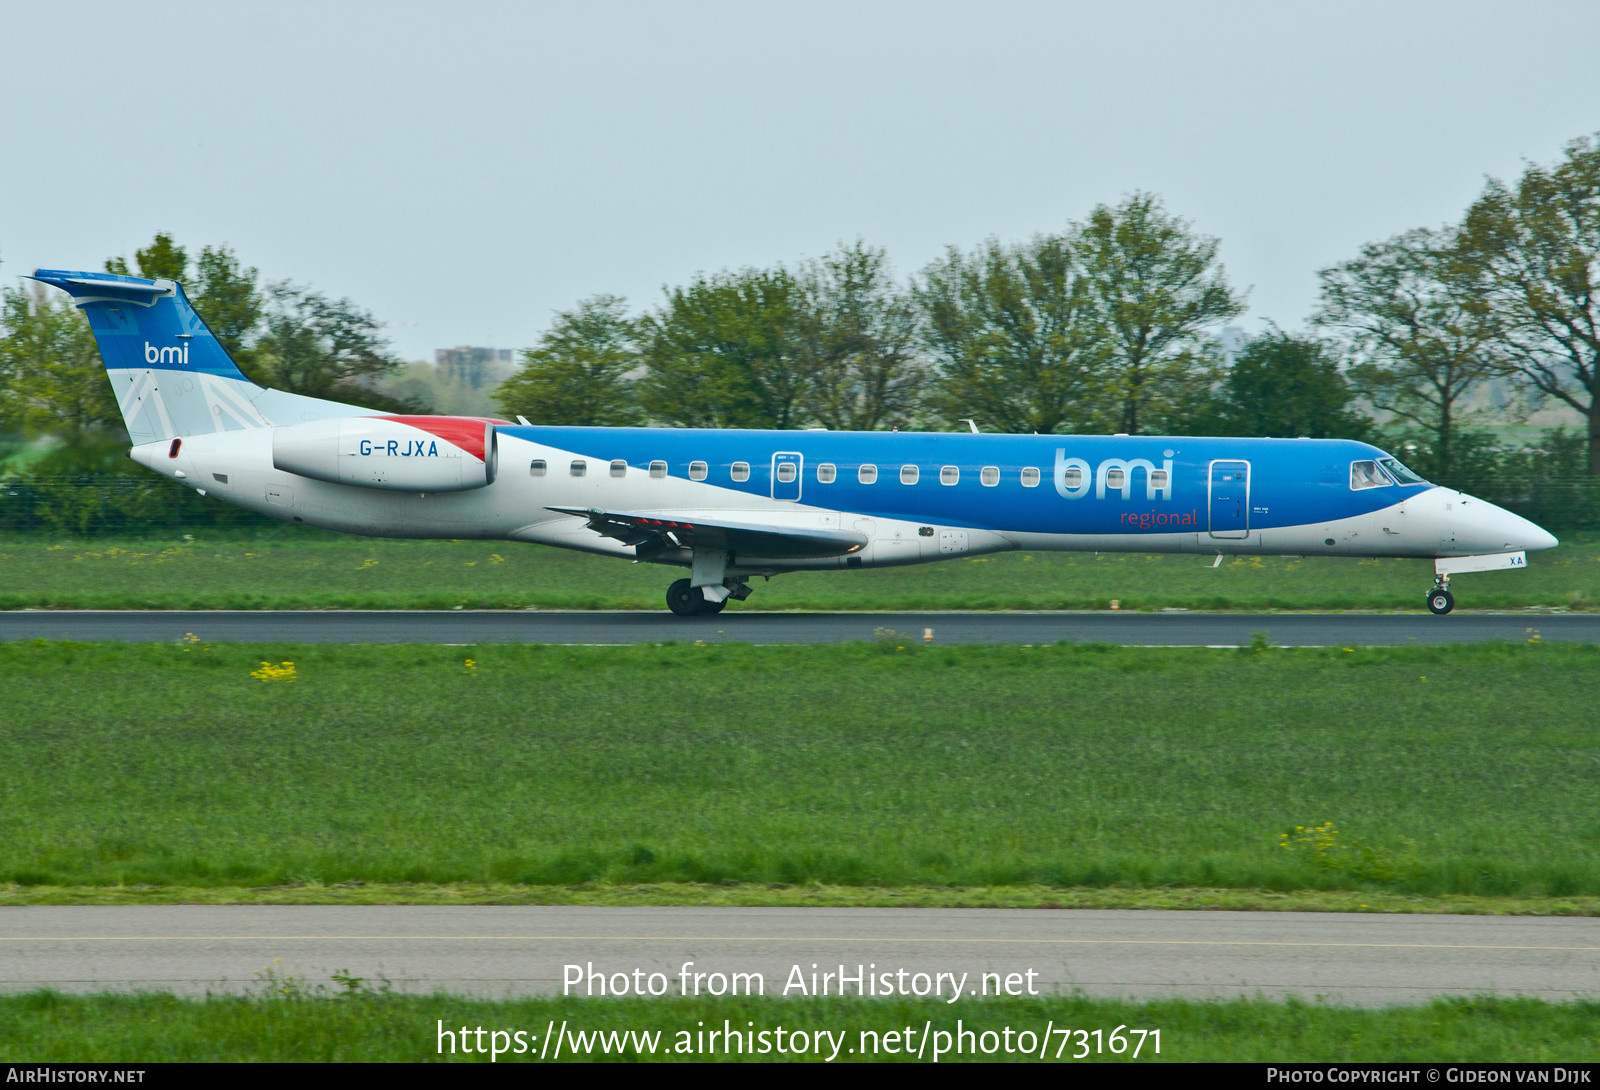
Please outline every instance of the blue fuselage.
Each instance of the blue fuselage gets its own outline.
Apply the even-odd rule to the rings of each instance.
[[[869,516],[1006,532],[1063,535],[1134,535],[1255,531],[1342,520],[1389,507],[1432,486],[1394,484],[1353,491],[1350,465],[1388,457],[1369,444],[1344,440],[828,432],[505,427],[500,434],[580,454],[590,462],[587,473],[605,473],[615,459],[647,473],[651,462],[664,461],[667,476],[691,482],[693,463],[705,463],[703,483],[752,498],[786,500]],[[778,479],[785,460],[796,466],[792,482]],[[873,483],[862,483],[862,466],[876,467]],[[551,465],[550,474],[568,474],[569,466]]]

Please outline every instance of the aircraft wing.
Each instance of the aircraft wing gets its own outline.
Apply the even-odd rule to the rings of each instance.
[[[818,528],[801,528],[686,516],[605,511],[591,508],[549,507],[553,511],[587,518],[589,527],[602,535],[636,547],[642,559],[669,548],[701,548],[720,549],[747,556],[786,559],[838,556],[860,551],[868,542],[864,535],[850,531]]]

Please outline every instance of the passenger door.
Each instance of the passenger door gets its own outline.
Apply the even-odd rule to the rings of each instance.
[[[1211,537],[1225,539],[1244,539],[1249,537],[1250,465],[1244,461],[1213,461],[1211,465],[1208,491],[1209,503],[1209,529]]]
[[[801,497],[803,459],[801,454],[792,452],[775,453],[772,460],[771,487],[772,499],[798,501]]]

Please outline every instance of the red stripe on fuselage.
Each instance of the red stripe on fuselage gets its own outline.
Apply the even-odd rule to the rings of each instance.
[[[482,461],[485,460],[485,442],[488,424],[509,424],[509,422],[487,418],[385,415],[379,418],[402,423],[430,433],[451,443]]]

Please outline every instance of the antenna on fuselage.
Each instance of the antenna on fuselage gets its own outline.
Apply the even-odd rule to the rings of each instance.
[[[959,422],[964,422],[968,424],[972,434],[979,434],[979,429],[974,419],[968,418],[961,418]]]

